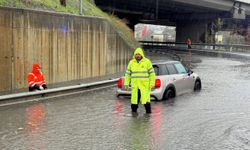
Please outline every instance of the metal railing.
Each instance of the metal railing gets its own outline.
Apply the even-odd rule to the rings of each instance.
[[[207,50],[223,51],[238,52],[250,52],[250,45],[240,44],[218,44],[200,43],[194,43],[190,46],[192,46],[192,49]],[[187,44],[183,42],[160,42],[144,41],[140,41],[141,45],[145,48],[174,48],[187,49]]]

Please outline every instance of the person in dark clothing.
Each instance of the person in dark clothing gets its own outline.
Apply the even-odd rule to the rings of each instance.
[[[192,42],[190,38],[188,38],[186,42],[186,43],[188,47],[188,49],[191,49],[192,47],[191,48]]]

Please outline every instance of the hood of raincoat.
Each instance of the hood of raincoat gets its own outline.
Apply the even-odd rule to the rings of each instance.
[[[139,53],[142,57],[142,59],[145,58],[143,50],[141,48],[137,48],[134,52],[133,58],[135,59],[135,55]]]
[[[40,68],[39,69],[41,68],[39,64],[33,64],[32,71],[32,72],[36,74],[39,73],[41,72],[36,69]]]

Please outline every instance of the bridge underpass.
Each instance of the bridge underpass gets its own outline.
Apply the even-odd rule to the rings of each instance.
[[[203,42],[207,43],[212,41],[207,38],[213,38],[216,31],[221,30],[242,30],[246,33],[249,25],[250,3],[246,1],[242,0],[198,0],[200,1],[194,0],[187,1],[183,0],[147,0],[143,1],[137,0],[122,0],[118,1],[112,0],[95,0],[96,5],[100,7],[103,10],[118,16],[118,17],[127,19],[129,23],[130,28],[133,29],[135,24],[140,23],[154,24],[172,26],[176,26],[176,42],[183,42],[189,37],[195,42]],[[217,23],[220,21],[223,22],[223,25]]]

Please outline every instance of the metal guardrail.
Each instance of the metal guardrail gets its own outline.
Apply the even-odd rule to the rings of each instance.
[[[250,52],[250,45],[240,44],[218,44],[200,43],[192,43],[192,49],[198,49],[209,50],[226,51],[246,52]],[[187,44],[183,42],[163,42],[145,41],[139,41],[143,46],[148,48],[152,47],[156,48],[165,47],[185,48],[187,49]]]
[[[32,92],[28,92],[13,94],[6,95],[0,96],[0,101],[10,100],[19,99],[30,99],[40,97],[41,99],[42,95],[46,95],[45,98],[49,96],[47,95],[53,95],[57,93],[68,92],[77,91],[82,90],[83,91],[87,89],[99,86],[103,86],[105,85],[112,84],[118,81],[118,78],[117,78],[115,79],[114,79],[102,81],[91,83],[77,85],[64,87],[49,89],[48,89],[41,91]]]

